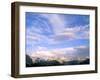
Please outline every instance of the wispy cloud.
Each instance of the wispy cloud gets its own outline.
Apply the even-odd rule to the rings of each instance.
[[[64,17],[60,15],[56,14],[51,14],[45,15],[47,14],[42,14],[40,15],[48,19],[49,22],[52,26],[53,30],[55,34],[61,33],[65,28],[65,24]]]
[[[90,17],[83,15],[74,15],[56,14],[52,14],[36,13],[32,13],[30,12],[26,14],[26,53],[36,57],[37,56],[41,56],[41,58],[56,57],[65,57],[69,59],[70,57],[74,59],[75,57],[75,60],[78,55],[81,57],[84,57],[89,56],[89,47],[86,46],[89,46],[89,43],[81,42],[84,40],[90,41],[89,40],[89,20],[88,18]],[[85,44],[85,47],[80,46],[79,42],[84,44],[82,45],[84,46]],[[78,43],[77,44],[78,47],[75,47],[74,43]],[[49,49],[50,47],[55,48],[53,49]],[[71,46],[67,44],[67,43],[71,44]],[[59,45],[60,47],[58,50]],[[65,45],[67,46],[64,46]]]
[[[62,33],[58,33],[58,34],[53,36],[52,39],[55,41],[65,41],[69,40],[82,39],[89,39],[89,29],[86,28],[89,28],[89,25],[84,25],[86,26],[81,26],[80,28],[80,26],[69,28],[70,27],[65,28],[65,29]]]

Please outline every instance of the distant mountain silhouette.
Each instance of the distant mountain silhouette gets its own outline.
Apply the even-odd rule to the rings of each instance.
[[[31,67],[33,63],[32,60],[29,55],[26,55],[26,67]]]
[[[80,62],[80,64],[89,64],[90,62],[90,60],[88,59],[85,60]]]
[[[34,62],[32,60],[30,56],[28,55],[26,55],[26,67],[34,67],[47,66],[54,66],[67,65],[76,65],[89,64],[90,62],[91,61],[87,58],[83,60],[75,60],[69,61],[65,61],[62,63],[61,63],[57,60],[45,60],[40,58],[36,58]]]
[[[74,60],[66,62],[64,62],[64,64],[69,65],[78,65],[85,64],[89,64],[90,63],[89,59],[84,59],[86,60]]]
[[[71,60],[73,61],[68,61],[66,62],[65,60],[64,64],[67,65],[75,65],[79,64],[79,61],[77,60]]]
[[[38,58],[34,61],[36,62],[31,65],[34,66],[51,66],[58,65],[61,64],[57,61],[56,60],[48,61]]]

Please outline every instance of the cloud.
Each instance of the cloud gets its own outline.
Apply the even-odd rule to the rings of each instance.
[[[47,50],[44,50],[44,51],[49,51],[49,52],[46,52],[44,53],[45,55],[41,54],[41,56],[47,56],[47,54],[45,54],[45,53],[48,53],[49,55],[52,55],[52,56],[57,56],[55,55],[56,54],[58,55],[59,54],[60,57],[62,55],[62,57],[64,56],[62,54],[64,54],[65,55],[65,52],[66,54],[70,54],[72,57],[74,53],[76,53],[76,52],[80,54],[79,52],[76,51],[79,50],[80,48],[74,48],[74,47],[73,48],[65,48],[65,50],[62,51],[62,48],[61,51],[60,50],[54,50],[54,51],[51,51],[47,49],[49,47],[49,45],[55,46],[54,45],[58,45],[64,42],[71,41],[71,40],[76,40],[76,39],[87,39],[88,40],[89,39],[89,24],[84,24],[84,25],[76,25],[76,26],[74,25],[74,26],[70,26],[70,27],[67,25],[67,23],[72,21],[68,21],[68,19],[66,21],[65,18],[67,16],[61,15],[61,14],[38,14],[38,13],[36,15],[33,16],[33,15],[30,16],[31,17],[31,21],[29,17],[29,21],[28,22],[31,23],[31,25],[26,25],[26,47],[28,48],[26,50],[29,55],[29,53],[34,53],[34,55],[36,55],[35,53],[34,50],[38,48],[39,45],[41,47],[42,44],[42,47],[44,47],[44,44],[46,44],[47,45],[47,48],[46,48]],[[37,54],[39,56],[40,55],[39,53]],[[63,45],[60,45],[60,46],[63,46]],[[33,13],[32,13],[33,14]],[[34,14],[35,14],[35,13]],[[71,50],[72,49],[72,50]],[[58,51],[59,51],[59,52]],[[72,54],[72,55],[71,54]]]
[[[89,39],[89,31],[84,31],[76,38],[79,39]]]
[[[79,34],[79,37],[83,38],[85,38],[86,33],[85,35],[84,31],[87,31],[89,34],[89,24],[85,24],[83,25],[84,24],[81,25],[76,26],[78,25],[74,26],[76,25],[73,26],[73,25],[69,27],[67,24],[69,23],[67,22],[72,22],[67,20],[69,19],[65,19],[65,16],[60,14],[61,15],[57,14],[40,14],[41,17],[42,15],[42,17],[47,19],[48,20],[48,24],[49,23],[53,26],[49,26],[47,27],[52,27],[54,34],[54,36],[58,35],[56,36],[59,37],[63,38],[64,35],[65,37],[68,36],[70,40],[72,38],[70,37],[77,39],[79,38],[77,37]],[[82,35],[82,37],[81,37],[80,32]],[[50,31],[50,30],[51,29],[47,30]],[[74,34],[74,38],[73,36]],[[46,29],[46,26],[45,27]]]
[[[69,28],[71,27],[64,28],[66,29],[61,33],[57,33],[59,34],[53,36],[52,38],[55,42],[58,41],[63,41],[67,40],[65,41],[69,40],[82,39],[89,39],[89,29],[86,29],[90,26],[86,25],[85,26],[81,26],[73,27]]]
[[[27,28],[26,31],[26,40],[28,41],[29,40],[41,42],[43,40],[45,40],[45,43],[47,41],[48,43],[49,39],[48,36],[46,36],[42,34],[37,33],[35,32],[33,27],[31,28]],[[43,31],[38,31],[41,32]]]
[[[84,59],[89,57],[89,47],[87,46],[78,46],[76,47],[71,47],[59,49],[54,49],[56,50],[52,51],[56,53],[56,56],[60,57],[64,57],[68,60],[70,60],[77,59],[75,60],[80,59]]]
[[[79,58],[84,59],[84,57],[87,58],[89,58],[90,54],[89,56],[90,51],[88,46],[81,46],[74,48],[77,49],[77,56],[78,54]]]
[[[85,46],[78,46],[76,47],[62,48],[63,49],[59,48],[61,49],[55,49],[49,50],[45,47],[38,47],[36,51],[34,52],[32,52],[34,53],[30,56],[34,58],[35,56],[35,58],[38,57],[36,58],[46,59],[55,58],[53,59],[61,58],[65,58],[65,60],[71,60],[84,59],[88,57],[89,57],[89,47]]]
[[[37,49],[38,50],[35,50],[31,56],[33,59],[35,58],[48,59],[55,56],[55,54],[51,53],[53,52],[49,50],[48,51],[46,47],[42,47],[38,46]]]
[[[48,21],[52,26],[50,27],[52,27],[55,34],[61,33],[65,28],[65,21],[63,16],[58,14],[41,14],[39,15],[47,19]]]
[[[71,40],[75,38],[75,34],[70,32],[63,32],[65,33],[61,33],[57,35],[52,36],[52,40],[56,42],[57,40],[57,42],[64,41]]]
[[[57,43],[58,42],[62,42],[66,40],[67,42],[67,40],[82,39],[89,39],[89,25],[85,24],[87,25],[74,26],[70,27],[65,27],[68,25],[64,24],[68,21],[65,21],[64,16],[57,14],[38,14],[37,18],[36,16],[36,21],[38,22],[37,25],[33,25],[30,27],[30,30],[27,30],[28,39],[30,36],[34,36],[33,39],[36,40],[37,40],[36,37],[39,39],[40,37],[40,39],[44,39],[46,42],[46,39],[48,43],[53,44]],[[53,33],[50,35],[47,33]],[[35,21],[32,22],[35,24],[37,24],[33,22]],[[44,35],[47,34],[48,34],[49,35]],[[37,35],[32,35],[35,34]],[[44,33],[46,34],[43,34]]]

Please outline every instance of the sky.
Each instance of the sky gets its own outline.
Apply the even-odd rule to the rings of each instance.
[[[25,15],[25,19],[26,31],[25,36],[26,34],[26,41],[25,46],[26,54],[27,54],[33,57],[38,57],[46,59],[51,58],[64,58],[68,60],[73,59],[83,59],[89,57],[89,28],[90,30],[89,21],[89,15],[70,14],[48,13],[42,13],[26,12]]]

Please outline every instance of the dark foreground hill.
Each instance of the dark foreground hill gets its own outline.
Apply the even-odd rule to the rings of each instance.
[[[31,58],[29,57],[31,56],[26,55],[26,67],[35,67],[48,66],[54,66],[67,65],[76,65],[89,64],[90,62],[91,61],[87,58],[84,60],[79,61],[81,60],[79,60],[65,61],[62,63],[58,62],[60,61],[54,60],[50,60],[50,61],[38,58],[34,61],[36,62],[33,62]]]

